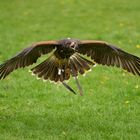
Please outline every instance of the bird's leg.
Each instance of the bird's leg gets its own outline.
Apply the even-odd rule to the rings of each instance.
[[[77,93],[68,85],[63,81],[62,84],[70,91],[75,94]]]
[[[75,94],[77,93],[68,85],[63,81],[62,82],[62,83],[64,86],[65,87],[70,91]],[[64,70],[60,68],[58,70],[58,76],[59,74],[62,80],[64,78],[62,72],[64,72]]]
[[[74,78],[75,78],[77,86],[79,90],[81,96],[83,96],[83,91],[78,79],[76,75]]]
[[[74,77],[78,88],[81,96],[83,96],[83,91],[81,86],[78,80],[76,73],[72,64],[69,66],[71,66],[71,70],[73,77]]]

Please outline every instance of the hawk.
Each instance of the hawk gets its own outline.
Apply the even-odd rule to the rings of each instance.
[[[78,77],[78,74],[83,74],[97,64],[120,67],[125,70],[135,75],[136,75],[140,76],[140,58],[136,56],[126,52],[119,48],[115,47],[115,46],[103,41],[89,40],[82,40],[72,39],[68,38],[68,39],[59,40],[55,41],[44,41],[33,43],[30,47],[26,48],[10,59],[5,61],[4,63],[0,64],[0,79],[3,79],[13,71],[19,68],[23,68],[37,62],[37,59],[43,55],[50,53],[51,53],[47,59],[38,65],[36,66],[31,69],[32,73],[38,77],[44,80],[48,80],[53,81],[57,83],[59,82],[63,84],[66,88],[75,94],[77,93],[64,81],[69,80],[70,76],[74,77],[81,95],[83,94],[83,91],[77,77]],[[90,60],[86,58],[90,56]],[[87,57],[83,57],[86,55]]]

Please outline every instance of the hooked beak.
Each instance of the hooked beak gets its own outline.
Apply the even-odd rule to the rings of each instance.
[[[75,47],[75,42],[71,42],[70,46],[74,51],[75,49],[76,45]]]
[[[74,46],[75,44],[75,42],[71,42],[70,47]]]

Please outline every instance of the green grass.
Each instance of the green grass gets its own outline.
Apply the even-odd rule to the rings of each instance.
[[[28,73],[29,68],[21,69],[16,71],[10,75],[4,80],[0,82],[0,140],[85,140],[139,140],[140,136],[140,78],[124,72],[117,68],[112,68],[97,66],[85,77],[81,76],[79,78],[84,90],[84,96],[82,97],[73,95],[62,86],[52,84],[48,82],[44,84],[41,80],[37,80]],[[55,40],[69,37],[81,39],[87,39],[104,40],[116,45],[123,49],[140,57],[140,49],[135,47],[140,44],[140,0],[116,0],[118,1],[110,0],[107,1],[103,0],[77,0],[63,0],[59,1],[55,0],[32,0],[28,1],[14,0],[3,0],[0,4],[0,63],[14,55],[19,51],[33,42],[44,40]],[[69,83],[72,87],[76,88],[75,82],[72,78]]]

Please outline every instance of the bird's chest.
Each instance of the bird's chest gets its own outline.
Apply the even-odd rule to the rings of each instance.
[[[57,58],[63,58],[61,59],[68,58],[75,53],[73,52],[75,51],[68,49],[57,49],[54,53]]]

